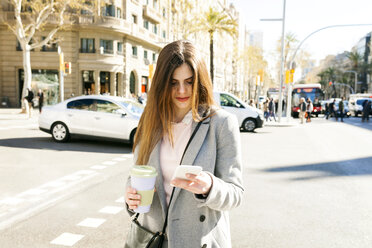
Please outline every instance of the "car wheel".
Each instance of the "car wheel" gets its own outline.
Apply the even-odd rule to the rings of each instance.
[[[132,145],[133,147],[134,142],[134,138],[136,131],[136,129],[132,130],[132,131],[130,135],[130,145]]]
[[[53,139],[57,142],[65,142],[69,140],[70,136],[69,131],[67,127],[64,123],[58,122],[54,124],[53,125],[51,131]]]
[[[255,120],[251,118],[247,118],[246,121],[245,119],[242,126],[244,131],[251,132],[253,132],[257,125],[256,126],[256,122]]]

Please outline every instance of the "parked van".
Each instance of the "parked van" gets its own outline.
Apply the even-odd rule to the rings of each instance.
[[[239,125],[242,130],[252,132],[257,128],[261,128],[263,125],[263,112],[256,108],[250,106],[245,103],[240,99],[236,97],[236,96],[226,92],[218,92],[214,91],[214,98],[217,104],[218,104],[225,110],[235,115],[238,119]]]
[[[351,114],[352,115],[356,117],[360,114],[362,114],[363,108],[363,103],[365,100],[369,100],[372,101],[372,94],[351,94],[349,98],[349,110]]]

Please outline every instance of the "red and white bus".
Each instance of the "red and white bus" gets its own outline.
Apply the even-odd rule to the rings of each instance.
[[[321,113],[322,109],[320,101],[324,99],[324,94],[321,88],[321,84],[295,84],[294,86],[293,84],[292,97],[292,116],[294,117],[298,117],[300,111],[299,107],[300,101],[300,97],[304,97],[306,101],[309,97],[310,98],[313,104],[313,110],[312,114],[316,115],[317,116]]]

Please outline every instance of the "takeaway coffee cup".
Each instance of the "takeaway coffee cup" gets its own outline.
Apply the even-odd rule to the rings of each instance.
[[[136,189],[137,193],[141,195],[141,203],[134,211],[138,213],[146,213],[150,211],[151,204],[153,199],[155,182],[156,180],[157,173],[155,168],[150,166],[142,166],[136,165],[132,167],[130,172],[131,178],[131,184],[132,188]]]

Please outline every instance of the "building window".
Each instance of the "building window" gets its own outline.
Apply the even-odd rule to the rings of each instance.
[[[108,16],[115,17],[115,5],[106,5],[106,6],[102,8],[102,15],[104,16]]]
[[[117,45],[117,54],[122,55],[123,55],[123,43],[122,42],[118,42]]]
[[[153,33],[158,34],[158,29],[156,24],[153,24]]]
[[[53,43],[51,44],[42,46],[42,47],[41,51],[46,52],[57,52],[58,50],[58,45],[57,43]],[[45,40],[46,37],[42,37],[42,40]]]
[[[101,71],[100,74],[100,94],[109,94],[110,90],[110,72]]]
[[[158,8],[158,1],[157,0],[153,0],[153,8],[157,10]]]
[[[149,30],[149,21],[148,20],[144,20],[143,23],[144,28],[148,30]]]
[[[19,41],[17,40],[16,52],[17,51],[22,51],[22,48]]]
[[[121,9],[119,8],[117,8],[117,12],[116,10],[117,14],[116,17],[119,18],[121,18]]]
[[[165,40],[166,37],[166,32],[167,31],[163,30],[163,34],[162,35]]]
[[[137,47],[136,46],[132,46],[132,55],[136,57],[137,57]]]
[[[92,7],[92,2],[88,1],[85,1],[84,4],[87,9],[81,9],[81,14],[84,15],[91,15],[93,14],[91,10],[89,9],[92,9],[93,5]]]
[[[83,38],[81,40],[81,45],[80,52],[83,53],[95,53],[95,39]]]
[[[144,51],[144,58],[147,59],[148,57],[148,53],[145,49]]]
[[[102,40],[101,38],[100,43],[101,54],[113,54],[113,41],[111,40]]]
[[[17,40],[16,52],[17,51],[22,51],[22,48],[19,41]],[[31,39],[30,45],[34,43],[34,41],[35,40]],[[34,51],[34,49],[31,49],[31,51]]]
[[[163,8],[163,17],[166,18],[166,10],[167,9]]]
[[[95,90],[94,73],[93,71],[82,71],[83,90],[83,94],[86,95],[94,94]]]
[[[132,15],[132,22],[135,24],[137,24],[137,16],[136,15]]]
[[[152,62],[155,63],[156,63],[156,55],[154,52],[152,55]]]

